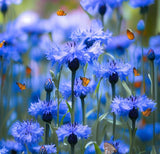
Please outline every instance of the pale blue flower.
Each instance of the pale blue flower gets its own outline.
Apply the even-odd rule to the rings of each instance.
[[[154,3],[154,0],[130,0],[129,4],[133,7],[135,8],[138,7],[144,7],[150,5]]]

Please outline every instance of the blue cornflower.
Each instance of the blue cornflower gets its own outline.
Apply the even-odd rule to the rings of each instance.
[[[114,140],[113,142],[113,137],[111,137],[110,141],[106,141],[109,143],[113,145],[117,151],[118,154],[125,154],[129,152],[129,146],[124,143],[123,141],[119,140]]]
[[[106,51],[111,53],[114,54],[112,53],[119,55],[123,55],[126,51],[126,49],[135,41],[133,40],[129,40],[127,36],[123,35],[118,35],[120,36],[116,36],[112,37],[111,42],[110,40],[106,47]]]
[[[58,129],[56,132],[58,136],[58,140],[63,142],[63,140],[67,137],[68,137],[73,134],[77,136],[78,139],[87,139],[91,133],[91,128],[90,128],[86,125],[87,126],[80,125],[82,124],[78,124],[74,123],[76,124],[69,124],[63,125],[59,128]]]
[[[75,81],[74,86],[74,93],[76,97],[84,97],[89,93],[94,91],[96,87],[96,84],[94,80],[90,80],[89,78],[90,81],[88,85],[86,86],[83,85],[82,77],[79,77],[81,78],[77,78]],[[69,83],[65,83],[67,84],[63,84],[60,89],[62,90],[60,90],[64,98],[69,98],[71,95],[71,84]]]
[[[57,109],[58,105],[57,101],[52,101],[48,102],[39,100],[37,103],[31,103],[31,105],[29,109],[28,110],[28,111],[31,115],[36,117],[36,119],[38,115],[42,116],[42,119],[45,121],[51,122],[50,121],[53,119],[51,118],[56,119],[57,117]],[[65,120],[70,120],[70,114],[66,112],[68,111],[68,108],[65,102],[66,101],[62,101],[61,103],[60,101],[59,112],[60,120],[63,116],[63,115],[67,113],[67,114],[65,118],[64,120],[67,119]]]
[[[0,149],[0,154],[5,154],[9,151],[4,147]]]
[[[143,20],[142,19],[140,20],[139,21],[137,25],[137,30],[142,31],[145,29],[145,25]]]
[[[116,8],[120,7],[122,5],[123,1],[127,1],[125,0],[107,0],[108,5],[113,9]]]
[[[23,145],[20,143],[13,140],[6,140],[8,141],[3,141],[0,143],[8,149],[6,150],[19,152],[25,151],[25,149],[24,145]]]
[[[109,40],[110,40],[112,33],[111,33],[108,31],[104,32],[103,29],[102,23],[98,20],[93,20],[90,27],[86,28],[82,28],[77,30],[78,31],[74,31],[71,35],[71,38],[74,40],[82,41],[83,39],[85,46],[86,44],[86,48],[88,48],[93,45],[95,41],[100,40],[103,44],[105,41],[106,45]]]
[[[135,110],[139,109],[140,112],[146,111],[147,109],[151,109],[151,111],[154,111],[155,109],[156,103],[148,98],[146,98],[148,97],[144,95],[142,96],[131,96],[127,98],[115,97],[114,100],[113,100],[111,105],[112,111],[113,112],[118,115],[124,116],[128,115],[128,113],[132,110],[137,109]],[[137,116],[138,118],[138,115]]]
[[[118,61],[117,61],[111,60],[113,61],[109,61],[107,64],[103,65],[99,65],[97,66],[96,64],[94,74],[96,74],[97,77],[102,78],[109,78],[110,83],[111,82],[115,82],[111,80],[117,80],[118,82],[118,76],[121,80],[125,80],[125,77],[128,76],[129,72],[130,74],[131,69],[131,65],[129,63],[125,63]]]
[[[136,134],[141,141],[148,141],[152,140],[153,136],[153,124],[146,124],[144,127],[137,129]],[[155,126],[155,132],[156,134],[160,134],[160,123],[156,123]]]
[[[10,133],[15,139],[17,141],[23,144],[26,144],[35,143],[39,141],[44,132],[43,130],[44,128],[40,126],[38,122],[34,122],[31,120],[32,121],[26,120],[28,121],[18,122],[14,123],[11,128]]]
[[[130,0],[130,2],[129,2],[131,6],[135,8],[138,7],[145,7],[154,3],[154,0]]]
[[[55,145],[43,145],[41,146],[33,147],[34,152],[38,153],[42,152],[41,153],[45,152],[44,153],[46,152],[48,154],[52,153],[56,153],[57,151]]]
[[[101,15],[104,15],[106,13],[107,9],[107,0],[81,0],[80,3],[84,10],[91,14],[92,15],[94,15],[98,13]]]
[[[53,65],[56,61],[59,65],[71,63],[73,60],[77,59],[79,63],[83,65],[87,63],[88,62],[92,63],[92,61],[98,58],[98,57],[102,52],[102,48],[99,41],[95,42],[91,47],[86,50],[86,45],[83,44],[83,42],[77,43],[79,42],[73,41],[69,42],[68,42],[62,46],[61,47],[54,44],[46,53],[47,59],[52,61]]]

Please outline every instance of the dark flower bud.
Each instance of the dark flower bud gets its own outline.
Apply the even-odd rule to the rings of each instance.
[[[17,154],[17,151],[13,150],[11,150],[11,154]]]
[[[47,79],[47,81],[45,83],[44,87],[46,91],[47,92],[51,92],[53,89],[53,83],[51,79]]]
[[[140,14],[144,14],[148,12],[148,6],[144,6],[146,7],[141,7],[140,10]]]
[[[118,80],[118,73],[116,71],[115,73],[111,73],[113,74],[109,76],[109,82],[112,84],[116,84]]]
[[[99,8],[99,12],[102,17],[106,12],[107,8],[106,9],[106,5],[101,5]]]
[[[148,59],[150,60],[154,60],[155,58],[155,54],[153,49],[150,49],[147,54]]]
[[[78,142],[77,135],[76,135],[73,133],[69,135],[68,138],[68,142],[70,145],[74,145]]]
[[[52,121],[52,117],[53,118],[51,113],[50,112],[48,113],[44,113],[42,117],[42,120],[49,123]]]
[[[8,9],[8,7],[6,3],[4,2],[3,2],[1,7],[1,11],[3,14],[4,15],[7,13]]]
[[[138,117],[138,108],[137,110],[134,106],[132,110],[130,110],[129,114],[129,118],[132,120],[136,120]]]
[[[93,44],[94,44],[95,40],[89,40],[89,38],[87,38],[84,42],[85,46],[86,44],[86,49],[90,48]]]
[[[76,58],[75,58],[70,62],[68,62],[68,66],[71,71],[76,71],[79,67],[79,60]]]
[[[47,154],[47,150],[46,150],[45,146],[42,145],[39,151],[40,154]]]

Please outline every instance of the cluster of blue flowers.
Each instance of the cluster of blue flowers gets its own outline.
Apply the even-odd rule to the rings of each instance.
[[[127,8],[127,4],[134,9],[140,7],[140,15],[146,18],[150,5],[155,5],[154,0],[81,0],[77,2],[81,9],[73,10],[67,14],[63,9],[58,11],[63,15],[54,12],[48,19],[42,19],[39,14],[32,11],[28,11],[21,14],[14,21],[7,21],[11,6],[22,4],[22,0],[0,0],[0,12],[4,21],[0,29],[0,114],[0,139],[0,154],[13,153],[38,153],[42,154],[55,153],[63,153],[68,152],[72,154],[78,153],[93,154],[102,152],[123,154],[130,153],[141,153],[144,149],[146,153],[154,150],[158,151],[159,144],[155,135],[160,134],[159,129],[160,125],[156,120],[160,114],[155,112],[159,105],[154,101],[159,99],[158,93],[160,55],[160,35],[153,36],[149,38],[149,43],[144,47],[144,41],[146,33],[146,24],[147,20],[143,19],[136,21],[137,25],[136,30],[132,31],[127,26],[127,18],[123,18],[123,3]],[[150,143],[143,146],[143,148],[138,148],[139,144],[153,139],[153,149],[148,149]],[[106,141],[108,148],[104,147]],[[127,27],[125,33],[123,27]]]

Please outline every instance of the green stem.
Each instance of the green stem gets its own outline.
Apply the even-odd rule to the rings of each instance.
[[[132,130],[131,137],[130,150],[129,154],[134,154],[134,149],[133,151],[134,146],[135,134],[135,124],[136,120],[132,120]]]
[[[113,137],[113,141],[115,139],[115,135],[116,123],[116,115],[113,111],[113,133],[112,131]],[[115,95],[115,84],[111,84],[112,90],[112,101],[114,99]]]
[[[80,97],[82,106],[82,113],[83,125],[87,124],[86,123],[85,118],[85,106],[84,97]]]
[[[117,8],[116,12],[117,14],[117,22],[118,20],[117,29],[117,33],[119,36],[121,28],[122,17],[120,12],[120,8]]]
[[[74,154],[74,145],[71,145],[71,154]]]
[[[72,71],[72,80],[71,84],[72,98],[72,112],[71,117],[72,125],[74,122],[74,112],[75,108],[74,99],[74,83],[75,79],[76,71]]]
[[[46,124],[45,137],[45,144],[48,145],[49,132],[49,124],[47,122]]]
[[[154,73],[154,62],[152,59],[151,64],[151,74],[152,82],[151,87],[152,85],[151,90],[151,96],[154,101],[155,91],[155,86]],[[153,111],[153,146],[155,146],[155,111]]]
[[[104,15],[101,15],[101,19],[103,28],[104,31]]]
[[[58,94],[58,102],[57,115],[57,124],[59,128],[59,108],[60,102],[59,89],[60,81],[62,69],[62,65],[60,71],[58,78],[58,88],[57,86]]]

